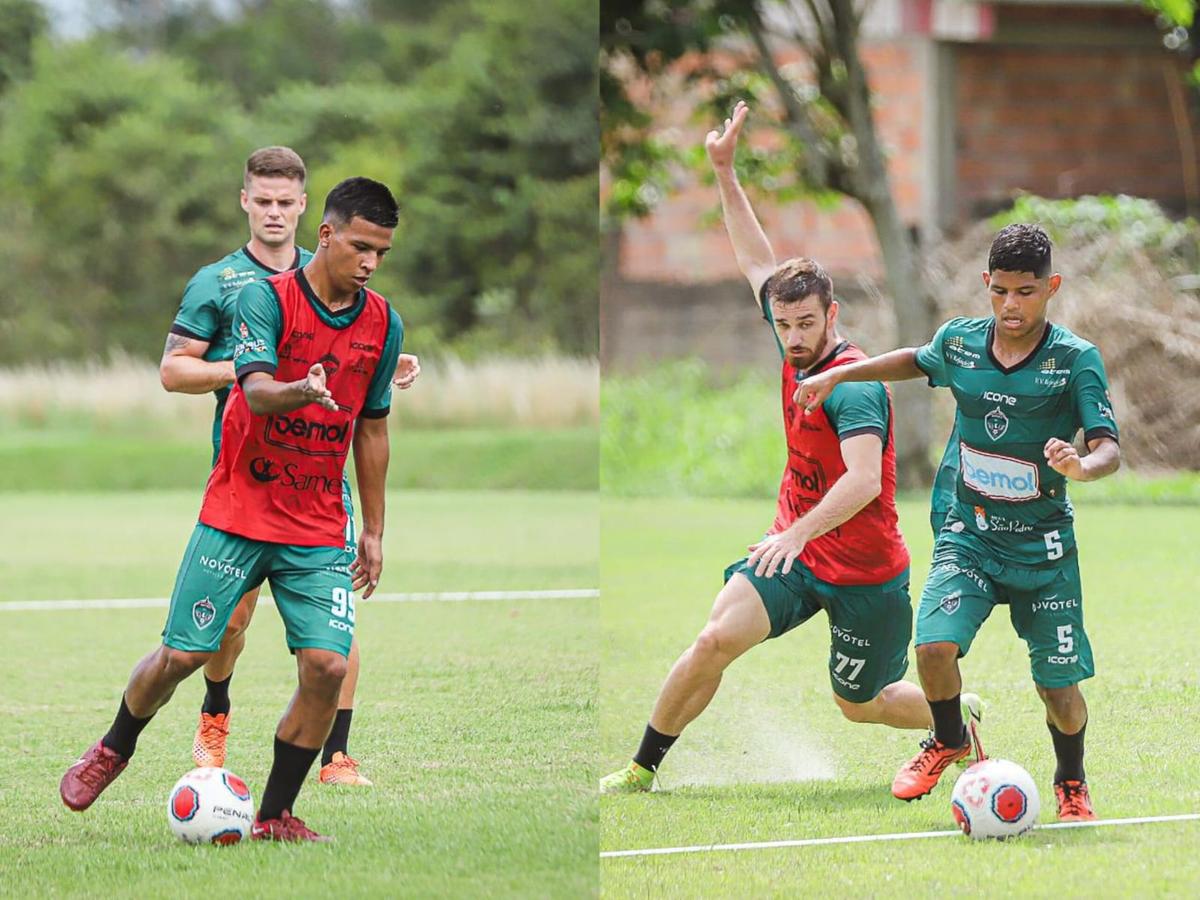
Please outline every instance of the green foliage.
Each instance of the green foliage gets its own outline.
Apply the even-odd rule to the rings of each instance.
[[[199,495],[212,460],[208,433],[165,434],[154,423],[120,420],[81,426],[70,422],[49,428],[23,429],[9,423],[0,442],[0,493],[48,490],[68,492],[91,491],[114,492],[192,488]],[[598,465],[598,438],[594,428],[539,430],[479,429],[422,430],[397,428],[392,435],[393,462],[389,469],[389,484],[395,489],[596,490]]]
[[[686,360],[663,365],[636,375],[606,375],[601,386],[600,487],[604,495],[624,497],[687,497],[760,498],[770,504],[777,493],[786,457],[781,419],[778,377],[752,370],[715,380],[700,360]],[[1071,499],[1078,504],[1117,503],[1147,505],[1200,506],[1200,473],[1186,472],[1156,477],[1124,473],[1092,483],[1071,485]],[[934,449],[940,453],[941,445],[935,438]]]
[[[0,0],[0,96],[4,93],[9,84],[24,77],[27,73],[31,62],[33,43],[46,29],[46,16],[41,6],[34,0]]]
[[[13,85],[0,112],[0,239],[9,251],[0,261],[0,278],[13,288],[0,298],[0,351],[11,361],[103,354],[115,347],[156,358],[183,285],[195,269],[229,251],[246,237],[245,217],[236,203],[242,162],[252,149],[275,142],[294,146],[308,162],[310,208],[297,237],[311,248],[325,192],[350,174],[366,174],[389,183],[401,202],[402,217],[393,252],[373,283],[406,317],[410,348],[429,355],[449,343],[468,359],[488,352],[596,354],[598,261],[595,6],[579,0],[455,0],[447,3],[325,2],[321,0],[248,0],[227,16],[205,3],[112,3],[110,33],[85,41],[41,44],[26,78]],[[0,80],[8,70],[6,46],[0,44]]]
[[[1052,200],[1032,195],[1021,195],[1012,208],[993,217],[991,223],[996,229],[1015,222],[1034,222],[1042,224],[1054,241],[1084,242],[1104,238],[1117,238],[1126,248],[1149,252],[1156,262],[1170,272],[1188,270],[1200,260],[1200,225],[1193,219],[1177,221],[1167,217],[1155,201],[1123,195],[1085,196],[1073,199]]]
[[[223,255],[246,228],[237,202],[238,168],[230,159],[254,142],[249,120],[222,85],[198,83],[186,62],[153,55],[138,59],[102,39],[62,46],[41,42],[35,50],[31,78],[11,88],[0,125],[0,240],[9,251],[0,256],[0,280],[9,287],[0,297],[0,349],[10,362],[102,354],[113,345],[156,356],[184,283],[198,265]]]
[[[730,383],[712,384],[701,360],[687,360],[664,365],[635,376],[607,376],[602,380],[601,488],[605,493],[621,495],[771,496],[777,491],[786,453],[780,426],[778,381],[759,373],[745,372]]]

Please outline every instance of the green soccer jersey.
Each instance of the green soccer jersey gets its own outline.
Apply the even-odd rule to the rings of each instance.
[[[203,356],[206,361],[225,361],[233,359],[235,343],[232,328],[236,298],[243,286],[279,273],[257,259],[244,246],[219,260],[199,269],[188,283],[170,332],[189,338],[208,342],[209,346]],[[216,405],[212,436],[215,463],[219,450],[221,422],[230,388],[215,390]],[[312,257],[313,253],[297,247],[291,269],[305,265]]]
[[[915,362],[934,386],[951,388],[958,406],[953,441],[957,437],[958,459],[953,501],[940,539],[983,549],[990,557],[1015,566],[1037,568],[1074,555],[1073,511],[1066,491],[1066,479],[1047,465],[1042,448],[1051,437],[1072,441],[1081,428],[1086,440],[1119,436],[1099,349],[1059,325],[1049,324],[1037,348],[1013,368],[1001,365],[991,353],[994,319],[955,318],[944,324],[927,344],[918,349]]]

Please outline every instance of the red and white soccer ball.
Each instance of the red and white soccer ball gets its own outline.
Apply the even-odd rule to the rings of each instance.
[[[964,833],[975,839],[1005,839],[1025,833],[1033,827],[1040,811],[1040,799],[1035,782],[1025,769],[1013,762],[1000,759],[987,759],[970,766],[958,779],[952,792],[952,809],[955,820]]]
[[[168,820],[173,833],[186,843],[236,844],[248,835],[254,820],[254,806],[248,786],[241,778],[224,768],[196,768],[181,777],[170,792],[167,807]]]

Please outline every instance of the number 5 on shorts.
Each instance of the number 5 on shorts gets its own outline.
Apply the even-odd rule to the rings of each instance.
[[[1057,626],[1058,650],[1059,654],[1067,654],[1073,652],[1074,641],[1072,633],[1073,627],[1071,624]]]
[[[351,592],[341,587],[332,589],[332,604],[331,613],[334,617],[346,619],[352,626],[355,622],[355,613],[354,598]]]

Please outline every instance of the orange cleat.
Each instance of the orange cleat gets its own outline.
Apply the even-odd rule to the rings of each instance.
[[[1086,782],[1078,780],[1066,780],[1053,784],[1057,802],[1059,821],[1091,821],[1096,819]]]
[[[344,753],[340,752],[335,752],[330,762],[320,768],[319,781],[324,784],[340,784],[360,786],[372,786],[372,782],[358,772],[358,762]]]
[[[907,801],[918,799],[931,792],[947,767],[968,755],[972,749],[972,743],[970,739],[961,747],[947,747],[931,736],[920,743],[921,752],[899,770],[892,784],[892,792],[895,797]]]
[[[193,759],[197,767],[223,767],[226,756],[226,742],[229,732],[229,714],[210,715],[201,711],[200,720],[194,737],[193,752]]]
[[[320,835],[308,828],[302,820],[291,815],[289,811],[284,810],[278,819],[260,820],[257,815],[251,829],[251,840],[267,840],[285,842],[333,842],[333,837]]]
[[[60,796],[67,807],[75,811],[85,811],[125,768],[129,761],[97,740],[64,774],[60,782]]]

